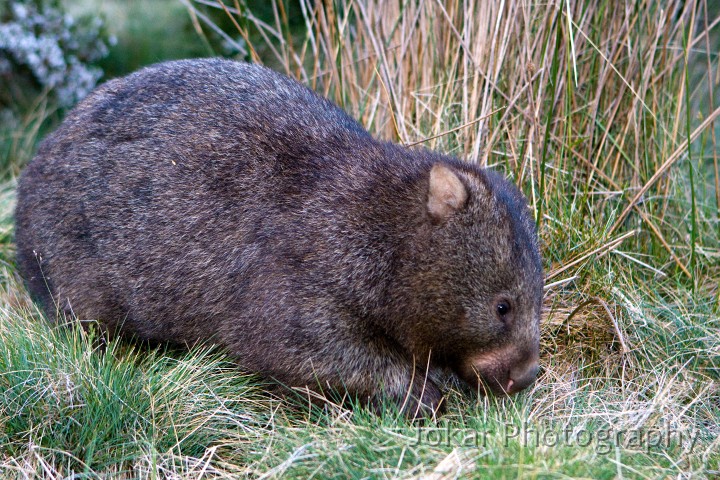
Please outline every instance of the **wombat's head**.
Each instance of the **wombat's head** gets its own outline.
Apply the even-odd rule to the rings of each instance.
[[[415,326],[411,340],[417,351],[428,350],[435,361],[450,367],[472,386],[502,394],[520,391],[534,382],[538,369],[540,313],[543,293],[543,275],[535,226],[524,197],[518,189],[498,174],[469,165],[439,162],[432,167],[424,184],[426,191],[425,215],[421,232],[416,238],[414,261]]]

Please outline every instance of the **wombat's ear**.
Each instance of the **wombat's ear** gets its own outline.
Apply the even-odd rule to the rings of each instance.
[[[455,212],[464,207],[468,197],[468,192],[466,187],[454,172],[449,168],[440,164],[435,164],[430,171],[427,207],[430,215],[434,220],[440,222],[444,221]]]

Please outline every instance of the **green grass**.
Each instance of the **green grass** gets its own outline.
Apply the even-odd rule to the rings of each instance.
[[[548,285],[542,329],[541,375],[534,387],[510,399],[483,398],[450,386],[447,415],[423,424],[412,424],[389,406],[380,416],[346,405],[310,406],[305,397],[277,399],[254,377],[245,375],[221,352],[204,348],[186,352],[122,342],[105,345],[78,328],[49,325],[31,302],[15,271],[12,238],[13,180],[0,187],[0,472],[2,478],[225,478],[250,477],[419,478],[717,478],[720,474],[720,218],[718,208],[716,123],[695,129],[716,112],[717,30],[714,26],[706,42],[703,31],[716,17],[703,14],[713,3],[669,1],[661,11],[654,1],[638,1],[621,8],[609,0],[543,4],[523,2],[449,2],[368,3],[340,1],[317,7],[305,1],[309,30],[287,40],[298,25],[284,14],[291,6],[278,3],[264,24],[245,11],[235,20],[244,31],[227,33],[248,39],[264,59],[334,99],[378,135],[402,143],[415,142],[504,170],[524,189],[539,221]],[[31,158],[45,114],[29,113],[26,122],[0,128],[2,165],[11,177]]]

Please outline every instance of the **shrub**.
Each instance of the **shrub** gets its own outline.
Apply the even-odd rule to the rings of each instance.
[[[66,13],[59,0],[12,0],[0,5],[0,93],[0,107],[26,103],[40,93],[46,93],[62,107],[71,106],[90,92],[102,75],[102,69],[91,65],[108,54],[108,45],[114,41],[106,33],[102,19],[98,17],[86,17],[76,18]]]

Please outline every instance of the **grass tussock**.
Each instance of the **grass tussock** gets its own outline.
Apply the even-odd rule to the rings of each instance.
[[[182,353],[114,343],[99,351],[91,334],[46,326],[27,297],[12,267],[12,185],[0,194],[0,281],[0,426],[0,469],[9,477],[103,476],[196,478],[237,476],[454,478],[468,474],[480,477],[705,478],[720,474],[720,179],[716,138],[718,14],[709,0],[629,1],[385,1],[273,2],[273,20],[261,20],[240,1],[183,0],[199,31],[217,29],[199,7],[214,6],[226,14],[235,28],[227,33],[244,41],[252,60],[261,58],[333,99],[380,137],[409,145],[438,149],[505,172],[525,190],[539,224],[547,275],[541,378],[531,390],[512,399],[480,398],[452,390],[447,414],[435,423],[411,425],[391,410],[377,417],[361,409],[306,406],[304,400],[278,402],[251,378],[240,376],[221,354],[204,350]],[[10,166],[26,162],[30,145],[3,142]],[[299,14],[306,29],[295,31]]]

